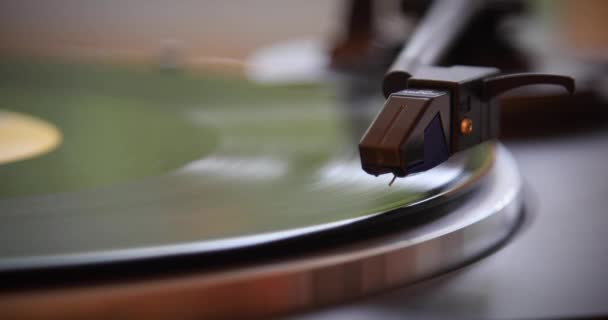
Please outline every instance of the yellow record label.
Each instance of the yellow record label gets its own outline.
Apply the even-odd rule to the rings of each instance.
[[[24,114],[6,111],[0,111],[0,165],[10,162],[26,159],[50,152],[54,149],[61,143],[62,137],[61,133],[57,127],[47,121]]]

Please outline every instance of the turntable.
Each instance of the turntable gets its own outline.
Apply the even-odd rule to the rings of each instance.
[[[273,81],[276,69],[245,65],[249,73],[225,73],[225,61],[207,62],[204,68],[180,67],[173,52],[166,52],[161,68],[138,64],[98,64],[82,61],[12,57],[0,61],[0,233],[0,318],[53,318],[255,318],[284,315],[350,302],[391,289],[416,286],[492,255],[516,236],[524,221],[524,182],[512,153],[497,139],[497,101],[480,92],[479,107],[486,103],[494,109],[471,120],[449,99],[437,100],[427,92],[440,89],[453,95],[460,88],[436,86],[440,82],[464,83],[470,100],[476,98],[477,79],[487,88],[497,82],[498,91],[525,84],[547,82],[574,89],[567,78],[538,77],[513,85],[516,76],[497,77],[497,70],[484,66],[464,70],[439,66],[443,55],[476,15],[461,16],[473,2],[437,1],[398,56],[385,79],[384,98],[378,88],[386,64],[360,64],[390,52],[369,50],[353,54],[351,43],[338,44],[332,52],[331,69],[318,70],[306,81]],[[435,150],[438,144],[428,133],[435,118],[418,115],[412,125],[426,121],[422,129],[383,127],[382,117],[397,99],[433,100],[449,119],[442,122],[443,153]],[[386,136],[401,134],[399,144],[374,145],[371,136],[378,131]],[[272,61],[286,51],[269,49],[258,59]],[[424,21],[452,22],[454,34],[441,35],[445,28]],[[547,101],[566,99],[561,91],[542,92]],[[351,18],[361,19],[356,8],[366,1],[355,1]],[[390,163],[390,153],[404,158]],[[353,28],[352,40],[360,36]]]

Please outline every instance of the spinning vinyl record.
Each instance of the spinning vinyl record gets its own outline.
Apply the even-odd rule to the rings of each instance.
[[[302,85],[264,85],[251,82],[238,75],[204,71],[166,70],[134,65],[100,65],[23,60],[0,62],[0,130],[11,133],[0,140],[0,271],[8,271],[131,261],[143,259],[223,252],[288,240],[311,234],[338,232],[391,213],[398,218],[427,213],[412,209],[418,206],[459,196],[474,185],[494,161],[494,146],[484,144],[430,171],[399,179],[389,188],[390,176],[372,177],[361,170],[356,149],[359,137],[382,105],[381,93],[363,98],[351,97],[348,88],[330,82]]]

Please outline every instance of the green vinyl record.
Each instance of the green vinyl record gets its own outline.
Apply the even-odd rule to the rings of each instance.
[[[165,71],[149,66],[4,59],[0,64],[0,124],[12,114],[35,118],[57,129],[59,140],[53,147],[29,156],[0,163],[0,269],[25,268],[38,264],[58,265],[150,257],[155,255],[206,252],[231,249],[290,238],[311,232],[329,230],[452,193],[471,184],[492,162],[493,150],[490,144],[483,144],[429,171],[400,179],[389,187],[392,176],[373,177],[361,170],[357,152],[358,139],[383,104],[380,94],[361,100],[346,99],[344,86],[330,81],[298,85],[267,85],[254,83],[239,75],[197,70]]]

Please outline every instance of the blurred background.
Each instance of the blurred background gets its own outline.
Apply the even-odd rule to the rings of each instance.
[[[1,49],[4,54],[19,54],[64,57],[79,59],[105,59],[156,63],[165,48],[173,46],[183,54],[184,63],[196,65],[198,59],[209,57],[218,57],[230,59],[244,59],[255,50],[274,43],[299,37],[325,39],[338,25],[337,17],[341,15],[342,3],[338,1],[261,1],[257,2],[235,1],[187,1],[176,3],[169,1],[121,1],[87,2],[63,0],[43,3],[36,1],[6,1],[1,4]]]
[[[123,59],[127,61],[156,61],[164,48],[174,46],[183,52],[185,61],[195,64],[198,58],[211,57],[244,59],[257,49],[282,41],[303,38],[320,40],[328,43],[340,37],[348,27],[346,21],[351,1],[277,1],[265,0],[253,2],[235,1],[188,1],[177,3],[169,1],[145,1],[141,0],[92,2],[57,0],[42,3],[32,0],[21,1],[6,1],[1,4],[0,21],[2,41],[0,45],[3,54],[53,56],[83,59]],[[532,1],[491,1],[500,6],[508,5],[523,8],[516,12],[521,25],[521,13],[535,26],[525,33],[536,33],[542,31],[546,41],[560,47],[563,51],[581,56],[605,59],[607,38],[604,19],[606,4],[600,0],[567,1],[536,0]],[[373,4],[375,14],[381,17],[374,29],[385,38],[390,37],[404,40],[413,25],[402,13],[402,7],[415,11],[431,1],[409,1],[379,1]]]

